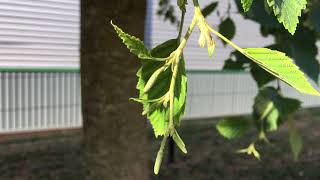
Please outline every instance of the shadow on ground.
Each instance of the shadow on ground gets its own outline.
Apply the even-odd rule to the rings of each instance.
[[[235,150],[245,147],[250,143],[250,133],[245,138],[229,141],[219,136],[214,128],[215,121],[209,120],[183,121],[180,133],[186,144],[188,151],[188,155],[183,155],[176,149],[175,156],[175,163],[168,165],[165,160],[158,176],[151,175],[153,180],[219,180],[223,179],[230,180],[236,179],[245,180],[249,179],[256,180],[294,180],[298,179],[309,180],[316,180],[320,179],[320,109],[302,110],[295,117],[300,131],[304,139],[304,147],[299,161],[293,161],[288,140],[287,128],[283,127],[280,131],[269,136],[273,146],[263,144],[257,147],[262,154],[261,162],[249,156],[236,154]],[[0,180],[6,180],[79,180],[84,179],[84,168],[81,138],[82,140],[81,131],[73,131],[69,132],[55,133],[52,135],[12,138],[8,140],[0,142]],[[154,152],[150,157],[155,156],[158,146],[159,140],[155,141],[150,130],[150,139],[153,143],[152,147]],[[154,162],[150,159],[150,164]]]

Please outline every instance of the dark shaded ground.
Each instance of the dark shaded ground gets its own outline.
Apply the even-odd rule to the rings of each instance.
[[[313,109],[299,112],[295,117],[298,122],[298,126],[304,139],[304,148],[299,161],[294,162],[288,144],[286,127],[282,128],[280,132],[274,133],[268,137],[274,145],[273,147],[263,144],[258,147],[262,155],[262,160],[260,161],[248,156],[234,153],[237,149],[245,147],[249,144],[249,138],[243,138],[239,140],[228,141],[218,135],[214,127],[215,121],[209,120],[183,121],[180,133],[186,144],[188,149],[188,155],[182,155],[177,149],[176,156],[176,162],[168,166],[165,161],[160,171],[160,175],[156,177],[152,175],[152,179],[157,180],[187,180],[238,179],[243,180],[252,179],[257,180],[261,179],[280,180],[301,179],[305,180],[310,179],[320,179],[320,110]],[[49,180],[53,179],[58,180],[79,180],[83,179],[84,167],[82,156],[81,134],[78,130],[72,132],[54,133],[53,135],[14,138],[9,140],[0,140],[0,180],[30,180]],[[155,157],[159,142],[157,141],[153,146],[154,152],[150,157]],[[150,138],[152,142],[156,142],[153,137],[150,129]],[[245,137],[253,137],[249,135]]]

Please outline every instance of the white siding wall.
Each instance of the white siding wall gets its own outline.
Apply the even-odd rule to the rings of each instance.
[[[81,109],[80,78],[78,73],[16,73],[2,72],[0,75],[0,134],[3,133],[17,132],[42,130],[62,128],[70,128],[81,127],[82,125]]]
[[[80,29],[79,0],[0,0],[0,68],[79,68],[79,33]]]
[[[81,112],[80,77],[78,72],[79,66],[80,14],[80,0],[0,0],[0,133],[42,130],[49,129],[77,127],[81,127],[82,123]],[[52,70],[57,71],[61,70],[63,72],[51,72]],[[64,72],[71,69],[70,73]]]

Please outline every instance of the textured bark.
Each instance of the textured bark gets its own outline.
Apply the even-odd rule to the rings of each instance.
[[[148,159],[149,155],[146,142],[146,122],[141,115],[141,106],[127,100],[131,97],[137,97],[137,90],[135,89],[136,79],[135,75],[139,65],[139,60],[132,55],[128,51],[116,35],[110,24],[110,20],[112,20],[126,31],[133,34],[143,40],[146,0],[118,0],[114,1],[102,0],[81,0],[81,69],[82,91],[82,106],[84,125],[84,136],[86,156],[86,165],[88,170],[86,179],[103,180],[127,180],[131,179],[144,180],[149,178],[149,163]]]

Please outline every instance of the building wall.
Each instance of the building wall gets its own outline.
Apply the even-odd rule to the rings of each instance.
[[[76,127],[81,127],[82,123],[80,105],[81,100],[80,91],[79,66],[80,15],[80,0],[0,0],[0,133],[4,133],[20,131],[29,131],[49,129]]]
[[[81,101],[79,67],[79,0],[0,0],[0,133],[42,130],[48,129],[82,127],[81,113]],[[188,81],[188,93],[185,119],[193,119],[250,113],[254,97],[257,92],[257,88],[249,73],[245,72],[231,72],[219,71],[232,50],[229,46],[224,47],[218,39],[214,57],[208,58],[206,49],[200,49],[197,44],[197,40],[199,33],[197,28],[189,41],[185,51]],[[156,15],[157,1],[148,0],[146,31],[145,43],[152,47],[170,38],[175,38],[177,34],[177,28],[168,22],[164,22],[160,17]],[[236,12],[235,5],[231,5],[231,14],[237,28],[234,42],[243,47],[259,47],[272,44],[273,38],[264,38],[260,36],[258,24],[244,19]],[[283,83],[284,94],[302,99],[304,107],[312,107],[319,106],[320,100],[312,96],[302,95]],[[207,19],[211,25],[216,26],[219,22],[218,15],[214,14]],[[219,1],[218,11],[223,15],[227,6],[227,1]],[[190,23],[193,10],[189,4],[187,11],[185,26]],[[206,0],[199,1],[203,6],[212,1]]]
[[[61,0],[57,1],[53,0],[0,0],[0,69],[14,69],[18,70],[23,69],[51,69],[55,68],[64,69],[68,69],[79,68],[79,33],[80,21],[79,0]]]

